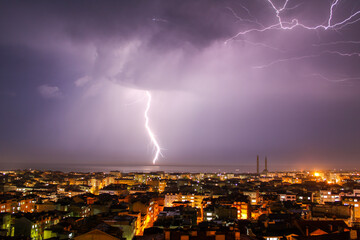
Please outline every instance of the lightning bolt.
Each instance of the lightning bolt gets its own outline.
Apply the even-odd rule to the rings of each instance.
[[[257,21],[257,19],[254,20],[256,21],[249,20],[251,19],[246,19],[241,17],[237,14],[236,13],[232,8],[228,7],[225,8],[230,11],[232,14],[237,20],[237,21],[241,22],[245,22],[258,25],[259,26],[265,28],[264,26]],[[250,17],[251,16],[250,12],[247,8],[242,5],[240,5],[242,8],[246,10]]]
[[[264,47],[262,48],[267,48],[272,50],[280,52],[285,53],[286,51],[279,48],[274,47],[261,42],[254,42],[243,39],[239,40],[234,40],[237,41],[250,44],[250,45]]]
[[[316,47],[320,46],[328,46],[332,45],[345,44],[360,44],[360,41],[353,41],[349,40],[351,41],[341,41],[329,42],[314,44],[311,45]]]
[[[153,158],[153,163],[154,165],[161,154],[162,157],[161,148],[156,138],[149,125],[149,118],[148,113],[150,109],[151,105],[152,97],[149,91],[146,91],[147,101],[147,105],[144,113],[145,121],[145,128],[149,136],[151,141],[155,148],[155,154]]]
[[[288,20],[284,20],[282,17],[286,11],[295,9],[304,3],[302,3],[293,7],[289,6],[290,0],[284,0],[283,4],[277,6],[274,2],[274,0],[264,0],[273,11],[276,21],[273,23],[266,26],[259,24],[255,27],[246,29],[239,32],[225,41],[225,45],[230,41],[237,40],[240,36],[244,36],[253,33],[260,33],[273,30],[291,31],[295,28],[301,28],[309,30],[337,31],[360,21],[360,10],[353,11],[340,20],[334,21],[335,9],[341,4],[341,0],[332,0],[329,9],[328,16],[325,22],[317,25],[307,25],[303,23],[297,18],[292,18]],[[337,55],[341,57],[360,57],[360,52],[355,52],[345,53],[341,51],[328,51],[323,51],[317,54],[302,56],[298,56],[286,58],[281,58],[264,65],[253,66],[256,69],[263,69],[282,62],[292,61],[319,57],[325,54]],[[311,46],[328,46],[342,44],[359,44],[360,41],[353,41],[341,41],[326,43],[314,44]],[[356,77],[351,77],[335,80],[331,80],[319,74],[316,75],[323,79],[335,82],[349,81],[359,79]],[[237,15],[233,9],[228,8],[236,19],[244,21],[241,17]]]
[[[234,36],[225,41],[225,45],[229,41],[235,39],[241,35],[244,35],[253,32],[263,32],[274,29],[287,30],[291,30],[297,27],[301,27],[308,30],[314,30],[321,29],[326,30],[330,29],[335,30],[344,28],[344,27],[355,23],[360,21],[360,17],[358,17],[360,14],[360,10],[353,13],[349,16],[343,20],[338,22],[332,23],[334,9],[338,4],[341,0],[334,0],[330,6],[329,15],[326,25],[322,24],[313,26],[308,26],[304,24],[300,23],[299,19],[293,18],[290,22],[286,21],[283,21],[281,17],[281,13],[289,9],[295,8],[296,6],[292,8],[288,8],[287,6],[290,0],[286,0],[282,7],[276,7],[272,0],[267,0],[267,1],[273,9],[275,11],[275,15],[277,19],[277,23],[274,24],[267,27],[256,28],[252,28],[244,31],[239,32]]]
[[[312,76],[317,77],[321,79],[326,80],[326,81],[334,83],[345,82],[357,80],[360,80],[360,77],[348,77],[336,79],[331,79],[321,74],[313,74],[309,76]]]
[[[282,59],[278,59],[267,64],[263,65],[254,66],[253,68],[256,69],[261,69],[266,68],[279,63],[297,60],[301,60],[303,59],[319,57],[325,54],[336,55],[344,57],[360,57],[360,52],[345,53],[337,51],[330,51],[326,50],[318,54],[309,55],[294,57],[286,58]]]

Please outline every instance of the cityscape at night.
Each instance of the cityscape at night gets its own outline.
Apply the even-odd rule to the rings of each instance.
[[[86,240],[360,240],[360,0],[111,0],[0,0],[0,240],[60,240],[65,239]]]

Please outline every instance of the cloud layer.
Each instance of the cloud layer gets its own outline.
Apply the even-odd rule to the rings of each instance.
[[[355,23],[339,31],[310,31],[299,28],[288,31],[273,30],[248,34],[227,41],[240,31],[275,24],[277,19],[267,1],[139,1],[73,2],[69,5],[61,1],[17,2],[0,2],[0,66],[1,90],[16,94],[11,98],[4,94],[0,95],[1,124],[0,129],[3,133],[0,138],[2,160],[54,162],[61,158],[65,161],[121,163],[151,163],[153,149],[144,128],[145,90],[151,91],[153,98],[150,114],[152,127],[164,150],[164,157],[159,164],[208,164],[251,165],[257,154],[267,155],[275,168],[293,167],[304,168],[315,162],[321,167],[338,167],[340,158],[345,165],[352,166],[358,158],[360,108],[358,56],[343,56],[335,52],[348,53],[359,51],[359,45],[348,41],[360,41],[359,23]],[[328,18],[329,1],[292,1],[284,19],[298,18],[308,25],[323,23]],[[354,9],[360,9],[360,4],[345,0],[335,11],[334,20],[341,20]],[[322,44],[341,41],[336,44]]]
[[[61,98],[63,96],[61,90],[56,86],[51,86],[46,84],[38,87],[38,91],[41,96],[45,98]]]

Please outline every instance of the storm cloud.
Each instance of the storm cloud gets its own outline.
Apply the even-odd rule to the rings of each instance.
[[[162,147],[164,156],[157,162],[163,165],[186,164],[217,164],[251,166],[257,154],[268,157],[273,169],[318,167],[325,168],[358,166],[360,139],[360,82],[359,55],[340,55],[360,52],[359,21],[337,30],[310,30],[299,27],[289,30],[256,31],[236,36],[240,32],[253,28],[258,29],[277,23],[277,17],[267,0],[245,1],[215,1],[0,1],[0,8],[0,144],[1,162],[37,163],[41,162],[54,163],[63,162],[125,164],[151,164],[153,149],[144,127],[145,91],[150,91],[153,97],[150,113],[150,123]],[[328,20],[331,1],[290,1],[287,12],[282,16],[285,22],[295,18],[309,26],[321,25]],[[334,21],[340,21],[360,9],[360,3],[353,1],[342,1],[334,10]],[[273,1],[280,6],[284,1]]]

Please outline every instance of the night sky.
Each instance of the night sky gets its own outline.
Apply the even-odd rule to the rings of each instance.
[[[179,1],[5,1],[0,1],[0,165],[4,168],[15,165],[19,167],[40,164],[152,164],[154,148],[144,126],[144,112],[147,104],[146,91],[151,92],[150,125],[162,149],[163,156],[157,160],[159,165],[255,165],[256,155],[269,158],[270,169],[357,168],[360,163],[360,1],[350,0],[328,1],[289,0],[283,9],[283,0]]]

